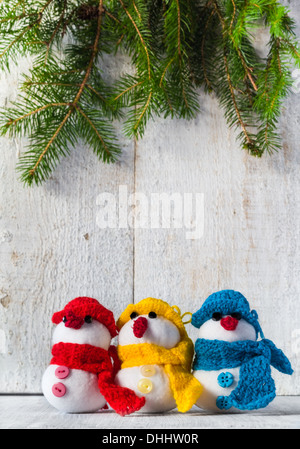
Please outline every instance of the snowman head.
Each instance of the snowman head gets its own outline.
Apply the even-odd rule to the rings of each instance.
[[[131,314],[131,319],[123,326],[119,333],[119,345],[123,346],[125,345],[132,344],[149,343],[158,345],[168,349],[175,347],[180,342],[180,333],[176,326],[170,321],[162,316],[157,315],[155,311],[150,311],[149,314],[138,315],[136,311]]]
[[[248,340],[256,341],[257,338],[255,329],[252,325],[242,318],[238,312],[234,312],[229,315],[224,316],[219,312],[214,312],[211,319],[208,320],[199,328],[198,337],[211,340],[221,340],[231,342],[237,341]]]
[[[80,297],[69,302],[62,311],[54,313],[52,321],[57,325],[53,335],[53,344],[61,342],[68,343],[87,344],[108,350],[112,339],[117,333],[115,322],[112,312],[105,308],[96,300],[92,298]]]
[[[211,340],[221,340],[231,342],[246,340],[256,341],[259,333],[263,338],[263,334],[258,321],[258,316],[255,310],[250,311],[250,307],[248,302],[244,296],[240,293],[232,290],[224,290],[213,294],[208,297],[201,308],[192,317],[192,324],[199,329],[198,337]]]
[[[183,339],[188,337],[179,314],[169,305],[165,302],[161,300],[153,298],[146,298],[138,303],[129,305],[121,315],[117,323],[119,329],[119,345],[122,346],[133,344],[141,344],[145,343],[154,344],[169,349],[173,348]]]

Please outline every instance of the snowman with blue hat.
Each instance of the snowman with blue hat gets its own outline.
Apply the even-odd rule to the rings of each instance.
[[[271,366],[275,368],[282,373],[291,375],[293,371],[289,361],[282,351],[276,347],[272,341],[265,339],[258,320],[258,315],[255,309],[251,311],[247,299],[239,292],[232,290],[223,290],[210,295],[199,310],[192,315],[192,324],[199,329],[198,338],[195,343],[195,355],[193,367],[193,374],[203,386],[203,392],[196,405],[206,410],[223,412],[230,411],[252,410],[266,407],[276,396],[275,384],[271,374]]]

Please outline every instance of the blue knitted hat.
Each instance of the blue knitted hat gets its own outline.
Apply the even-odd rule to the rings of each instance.
[[[257,336],[259,333],[263,339],[264,336],[258,321],[258,313],[254,310],[250,311],[250,307],[246,298],[239,292],[232,290],[222,290],[211,295],[207,298],[200,309],[192,315],[192,323],[196,328],[200,328],[203,323],[212,318],[212,313],[218,312],[225,316],[235,312],[239,312],[243,318],[255,328]]]

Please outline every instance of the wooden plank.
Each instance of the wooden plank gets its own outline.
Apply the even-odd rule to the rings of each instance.
[[[265,155],[260,161],[249,156],[236,144],[234,132],[229,132],[216,100],[200,94],[201,114],[192,122],[156,120],[148,126],[144,139],[136,143],[124,140],[124,150],[121,162],[113,166],[103,166],[86,146],[81,145],[61,164],[47,184],[31,190],[23,188],[16,178],[15,167],[19,155],[26,142],[1,139],[0,232],[1,267],[0,276],[0,392],[40,392],[40,378],[50,358],[52,325],[51,320],[52,313],[74,297],[80,295],[94,296],[114,311],[116,318],[128,303],[150,296],[161,298],[180,307],[184,311],[196,311],[211,292],[224,288],[234,288],[244,293],[259,314],[266,337],[272,339],[291,359],[295,373],[291,378],[274,372],[278,394],[300,394],[300,329],[299,276],[300,258],[299,197],[300,189],[299,166],[300,158],[298,149],[300,110],[299,93],[294,93],[286,103],[281,120],[283,151],[271,157]],[[199,193],[199,230],[201,238],[187,239],[195,220],[195,213],[183,220],[172,221],[169,228],[152,222],[151,194],[178,194],[184,205],[184,194],[191,194],[194,201]],[[123,185],[126,192],[123,212],[125,219],[134,217],[135,229],[118,224],[114,229],[100,229],[99,224],[103,192],[111,193],[120,207],[120,189]],[[20,74],[29,65],[23,61],[7,76],[1,75],[0,104],[5,105],[14,98]],[[141,218],[141,207],[132,205],[130,194],[134,193],[149,202],[147,212]],[[297,0],[284,1],[300,25],[300,9]],[[107,76],[114,76],[115,71],[127,66],[123,58],[116,66],[105,67]],[[196,331],[188,325],[188,332],[194,340]]]
[[[113,310],[116,318],[132,299],[133,291],[132,267],[133,261],[133,229],[103,228],[99,226],[104,208],[102,194],[109,193],[117,198],[120,184],[126,185],[130,194],[133,188],[133,142],[123,138],[123,154],[120,162],[113,165],[105,165],[99,161],[88,146],[81,144],[71,152],[71,156],[63,160],[48,182],[37,188],[24,188],[17,178],[15,167],[18,155],[24,148],[24,140],[16,142],[3,137],[0,142],[2,158],[1,168],[0,207],[1,224],[0,237],[1,261],[0,284],[0,350],[0,392],[41,392],[41,376],[51,358],[52,313],[63,307],[70,300],[78,296],[89,296],[97,298],[103,305]],[[12,99],[20,73],[27,68],[24,62],[8,76],[1,76],[1,105]],[[107,68],[107,75],[112,68]]]
[[[234,132],[228,130],[223,115],[214,99],[200,94],[201,113],[197,119],[190,122],[157,119],[148,126],[144,139],[137,145],[136,191],[144,194],[150,200],[152,193],[169,194],[177,193],[183,198],[185,193],[204,194],[204,233],[200,239],[187,240],[186,227],[174,228],[174,221],[169,229],[151,229],[151,224],[145,229],[135,229],[135,301],[151,296],[163,299],[180,307],[182,312],[198,310],[206,297],[213,292],[228,288],[241,291],[249,300],[251,307],[257,310],[266,337],[274,341],[290,358],[295,371],[292,377],[274,372],[279,394],[299,394],[299,325],[300,319],[299,296],[299,268],[300,264],[299,237],[299,223],[300,205],[298,200],[300,193],[299,160],[297,137],[299,130],[300,105],[298,95],[292,95],[284,108],[282,120],[283,151],[271,156],[265,154],[262,159],[256,159],[242,150],[236,142]],[[188,330],[192,338],[196,339],[196,331],[189,325]]]
[[[116,429],[130,430],[134,436],[134,429],[144,429],[151,433],[151,429],[172,429],[172,434],[181,429],[291,429],[300,429],[300,397],[278,397],[265,409],[237,414],[215,414],[207,413],[195,407],[190,412],[183,414],[173,411],[164,414],[144,415],[130,415],[126,417],[122,417],[111,410],[89,414],[65,414],[57,411],[49,405],[43,396],[6,396],[0,396],[0,429]]]

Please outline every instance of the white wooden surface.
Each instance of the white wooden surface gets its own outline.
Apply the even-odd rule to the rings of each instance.
[[[225,288],[233,288],[243,292],[258,312],[266,337],[272,339],[290,357],[295,373],[291,378],[274,372],[278,395],[300,395],[299,369],[300,365],[300,250],[300,202],[300,154],[299,149],[300,93],[293,93],[285,105],[281,121],[283,150],[272,156],[265,155],[261,160],[255,159],[239,148],[233,131],[229,131],[216,100],[200,93],[202,113],[192,122],[156,120],[149,125],[144,138],[138,142],[123,140],[123,156],[116,165],[103,166],[87,146],[81,145],[64,160],[47,183],[38,188],[25,189],[19,182],[14,168],[26,142],[1,138],[0,197],[0,393],[39,393],[41,377],[50,359],[52,326],[51,315],[71,299],[80,295],[93,296],[115,312],[116,319],[128,303],[150,296],[161,298],[180,307],[184,311],[196,311],[211,292]],[[187,240],[185,228],[158,229],[129,227],[125,229],[100,229],[97,223],[99,195],[108,192],[114,194],[118,202],[119,186],[126,186],[128,194],[141,193],[148,198],[154,193],[204,194],[204,231],[201,239]],[[28,64],[22,61],[11,74],[0,76],[0,102],[3,106],[15,98],[17,83]],[[296,0],[282,2],[289,5],[297,22],[300,37],[300,5]],[[116,69],[128,70],[126,62],[121,60],[120,67],[107,66],[107,76],[113,75]],[[137,209],[129,208],[130,213],[138,220]],[[194,339],[195,331],[189,326],[187,330]]]
[[[300,429],[300,397],[277,397],[266,409],[238,414],[209,414],[195,407],[190,412],[183,414],[173,411],[164,414],[146,415],[130,415],[126,417],[121,417],[111,410],[90,414],[66,414],[58,412],[49,405],[43,396],[0,396],[0,429],[125,429],[134,435],[134,429],[169,429],[175,431],[181,429]]]

